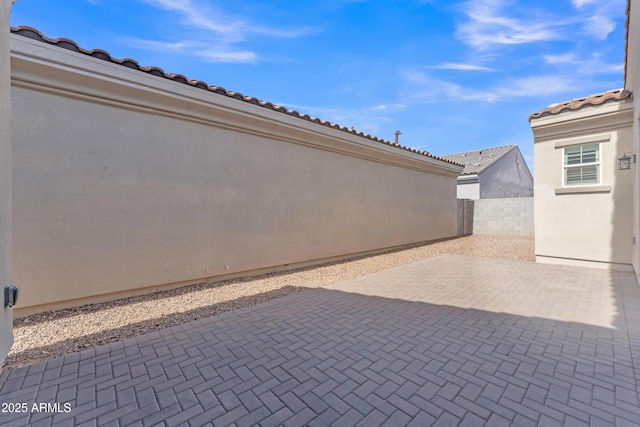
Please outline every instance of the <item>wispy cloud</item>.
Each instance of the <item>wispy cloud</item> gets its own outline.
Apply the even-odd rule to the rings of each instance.
[[[182,52],[189,49],[196,47],[197,43],[193,42],[166,42],[154,40],[148,40],[131,38],[127,38],[128,45],[134,47],[148,50],[170,52]]]
[[[616,26],[613,20],[607,16],[601,15],[594,15],[587,18],[583,27],[585,34],[592,36],[597,39],[601,40],[605,40],[610,33],[614,30]]]
[[[505,4],[504,0],[474,0],[464,4],[464,11],[468,18],[466,22],[461,23],[457,29],[457,35],[463,42],[472,47],[481,50],[498,45],[513,45],[554,40],[563,38],[557,23],[552,20],[545,19],[521,18],[510,16],[503,11]]]
[[[402,104],[396,104],[398,103],[394,104],[379,104],[375,106],[371,107],[368,108],[369,111],[401,111],[406,109],[406,105]]]
[[[494,69],[488,67],[471,64],[465,63],[452,63],[446,62],[448,63],[443,63],[433,67],[433,68],[440,69],[458,70],[463,71],[494,71]]]
[[[295,38],[315,32],[318,29],[311,27],[294,28],[290,29],[265,26],[253,23],[243,18],[226,15],[222,10],[209,4],[202,4],[196,3],[192,0],[143,0],[144,2],[156,7],[176,12],[182,16],[189,25],[212,31],[219,34],[228,36],[232,40],[243,40],[247,34],[253,33],[283,38]]]
[[[597,1],[595,0],[572,0],[571,2],[575,8],[582,8],[584,5],[594,3]]]
[[[580,89],[579,84],[572,76],[564,75],[545,75],[508,79],[501,84],[483,89],[467,87],[454,82],[434,78],[424,72],[413,70],[405,70],[401,75],[410,86],[411,98],[424,102],[461,101],[473,101],[493,103],[512,100],[520,98],[530,98],[551,95],[561,95],[565,93],[573,92]]]
[[[128,39],[128,45],[134,47],[158,52],[184,54],[197,57],[206,62],[225,63],[254,63],[258,61],[257,54],[251,51],[245,50],[232,50],[229,45],[222,43],[213,46],[210,44],[196,41],[180,42],[167,42],[154,40]]]
[[[287,107],[312,116],[348,127],[352,127],[356,130],[375,135],[386,125],[396,122],[394,115],[405,110],[407,105],[400,103],[379,104],[357,108],[344,108],[315,106],[283,103]],[[378,135],[387,139],[393,139],[392,135]]]
[[[545,63],[561,67],[567,65],[571,67],[571,71],[576,71],[581,74],[590,74],[588,75],[615,73],[622,73],[624,70],[624,63],[606,63],[602,58],[600,54],[596,52],[591,54],[591,56],[587,58],[580,58],[576,53],[568,53],[556,55],[544,55],[543,58]]]
[[[624,10],[624,0],[609,0],[605,1],[585,0],[572,0],[572,5],[576,13],[574,17],[564,17],[554,16],[539,9],[526,10],[517,8],[510,0],[473,0],[463,4],[462,8],[467,19],[458,25],[456,35],[466,44],[478,50],[484,50],[503,45],[513,45],[554,41],[567,39],[567,34],[577,31],[581,28],[584,35],[599,40],[605,40],[616,27],[615,17],[619,16],[620,10]]]
[[[548,64],[576,64],[580,62],[576,57],[575,53],[564,53],[566,54],[552,55],[543,55],[544,61]]]
[[[401,71],[401,77],[408,83],[410,88],[408,97],[414,100],[431,103],[432,102],[453,101],[477,101],[494,102],[499,100],[497,94],[487,91],[478,90],[463,86],[457,83],[435,78],[424,72],[410,69]]]
[[[579,90],[580,83],[575,81],[577,80],[571,76],[557,75],[546,75],[542,76],[535,76],[516,79],[503,86],[492,89],[503,99],[519,97],[535,97],[567,93]]]
[[[182,16],[188,24],[215,32],[216,33],[228,35],[234,38],[242,36],[242,28],[245,24],[240,20],[226,16],[218,9],[210,5],[196,5],[190,0],[143,0],[146,4],[159,8],[175,12]]]
[[[160,9],[176,13],[181,18],[183,23],[189,30],[192,40],[184,40],[180,42],[150,41],[138,40],[139,44],[146,44],[151,49],[165,48],[170,51],[186,53],[186,49],[193,49],[188,52],[209,62],[226,62],[247,63],[259,61],[259,55],[255,52],[245,49],[238,49],[233,46],[242,42],[252,35],[258,35],[279,38],[296,38],[316,32],[316,28],[309,27],[291,28],[284,28],[261,25],[242,17],[230,16],[218,7],[195,0],[142,0],[143,2]]]
[[[227,63],[255,63],[258,59],[256,53],[249,51],[241,51],[237,50],[233,51],[227,51],[220,49],[211,49],[209,50],[200,50],[196,52],[197,56],[208,62]]]
[[[580,15],[579,17],[582,24],[582,33],[599,40],[605,40],[612,31],[616,28],[616,24],[614,18],[619,16],[621,11],[623,11],[626,0],[610,0],[606,1],[586,0],[572,0],[572,4],[574,8]]]

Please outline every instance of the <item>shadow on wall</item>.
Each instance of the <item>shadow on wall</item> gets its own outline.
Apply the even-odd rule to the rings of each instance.
[[[633,176],[638,165],[631,163],[629,169],[619,169],[618,159],[632,150],[631,144],[625,144],[625,141],[621,141],[616,144],[615,159],[602,159],[603,167],[611,167],[615,169],[613,176],[613,182],[611,182],[611,201],[612,207],[611,222],[611,234],[609,243],[611,252],[611,260],[616,263],[632,265],[633,247],[635,240],[633,233],[633,208],[632,204],[633,196]],[[622,136],[618,133],[617,138],[622,139]],[[609,165],[604,163],[608,160]]]

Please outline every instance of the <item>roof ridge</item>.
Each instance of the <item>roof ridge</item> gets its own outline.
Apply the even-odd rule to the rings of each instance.
[[[28,26],[10,27],[11,33],[56,46],[99,59],[180,83],[239,100],[305,120],[345,132],[360,137],[394,147],[423,156],[455,165],[464,166],[452,161],[436,156],[426,151],[422,151],[396,143],[350,128],[301,113],[273,103],[246,96],[239,92],[229,91],[222,87],[210,85],[202,81],[189,79],[182,74],[170,73],[165,72],[162,68],[153,66],[141,66],[136,60],[129,58],[116,59],[107,51],[100,49],[85,49],[79,46],[77,42],[66,38],[49,38],[35,28]]]
[[[519,153],[519,149],[517,144],[509,144],[500,146],[485,148],[471,151],[452,154],[442,156],[447,159],[464,164],[462,175],[478,174],[482,172],[516,149]]]
[[[506,145],[498,146],[479,149],[477,150],[473,150],[462,152],[455,153],[444,155],[442,156],[445,157],[449,157],[459,155],[472,153],[486,150],[490,150],[507,147],[516,147],[519,145],[515,144],[508,144]]]

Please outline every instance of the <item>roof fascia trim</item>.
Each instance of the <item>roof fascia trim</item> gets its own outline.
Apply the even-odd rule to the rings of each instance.
[[[339,130],[244,102],[147,74],[115,64],[12,34],[11,44],[12,70],[12,85],[51,93],[145,113],[161,115],[261,136],[372,161],[439,175],[457,177],[462,170],[463,166],[408,151],[367,139]]]

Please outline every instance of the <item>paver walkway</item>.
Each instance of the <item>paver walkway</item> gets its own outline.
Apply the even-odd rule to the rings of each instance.
[[[323,288],[308,291],[83,352],[5,372],[0,378],[0,400],[6,410],[9,403],[26,403],[26,413],[0,413],[0,425],[144,425],[265,425],[359,425],[490,425],[640,425],[638,398],[640,379],[640,290],[633,274],[474,257],[444,255]],[[33,404],[52,404],[43,412],[33,411]]]

